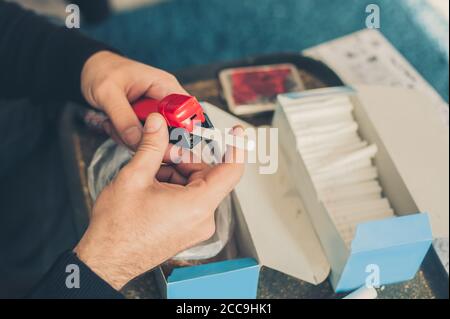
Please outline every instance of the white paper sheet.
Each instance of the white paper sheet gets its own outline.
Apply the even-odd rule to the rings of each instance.
[[[434,105],[439,111],[445,124],[449,126],[449,114],[448,105],[436,91],[393,46],[379,31],[375,30],[367,29],[349,35],[317,46],[304,51],[302,54],[315,58],[324,62],[334,70],[341,78],[346,83],[350,85],[360,84],[377,85],[383,85],[415,89],[428,95],[431,99]]]

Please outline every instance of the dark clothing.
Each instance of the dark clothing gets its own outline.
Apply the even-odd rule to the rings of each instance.
[[[80,77],[82,68],[87,58],[97,51],[107,49],[105,45],[85,37],[72,29],[56,26],[29,11],[24,10],[16,5],[0,1],[0,96],[5,98],[20,97],[29,97],[40,101],[44,100],[69,99],[82,101],[80,86]]]
[[[77,258],[73,252],[68,251],[61,255],[52,268],[42,280],[29,297],[34,298],[83,298],[81,299],[105,298],[114,299],[122,297],[121,295],[105,282],[99,279],[97,275],[91,271],[88,267]],[[76,278],[71,275],[76,275]]]
[[[86,60],[94,53],[109,48],[101,43],[88,39],[75,31],[53,25],[42,18],[13,4],[0,1],[0,298],[14,298],[28,296],[35,298],[118,298],[122,296],[88,268],[70,251],[78,240],[75,230],[66,186],[64,182],[64,173],[57,141],[57,120],[63,100],[83,101],[80,89],[81,70]],[[67,277],[73,274],[67,266],[79,268],[79,288],[66,286]]]

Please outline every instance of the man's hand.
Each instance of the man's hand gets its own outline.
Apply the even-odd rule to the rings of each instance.
[[[108,121],[104,123],[104,128],[115,140],[119,140],[132,149],[136,148],[142,136],[142,126],[131,108],[130,103],[144,96],[159,100],[172,93],[187,94],[173,75],[159,69],[128,59],[107,51],[101,51],[90,57],[84,65],[81,76],[81,87],[83,95],[89,104],[107,113],[113,125]]]
[[[174,154],[168,146],[168,132],[165,120],[160,114],[154,113],[149,116],[146,122],[141,143],[134,157],[119,173],[117,177],[102,191],[95,204],[91,221],[88,229],[75,250],[79,258],[87,264],[91,269],[117,289],[138,275],[158,265],[180,252],[212,236],[215,231],[214,211],[222,200],[235,187],[243,172],[243,164],[234,163],[235,159],[243,158],[240,150],[231,148],[227,151],[225,163],[213,166],[201,163],[188,163],[182,159],[187,157],[182,155],[174,161],[180,164],[161,165],[163,161],[170,162],[170,154]],[[241,135],[243,129],[237,128],[232,131],[237,135]]]

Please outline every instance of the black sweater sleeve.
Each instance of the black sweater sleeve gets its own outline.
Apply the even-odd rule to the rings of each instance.
[[[29,11],[24,10],[17,5],[10,3],[6,3],[0,0],[0,97],[12,98],[27,97],[37,100],[54,100],[69,99],[77,101],[83,101],[80,88],[80,77],[82,68],[86,60],[94,53],[103,50],[111,50],[107,46],[83,36],[76,31],[53,25],[44,19]],[[121,294],[115,290],[92,271],[71,252],[66,252],[56,262],[48,273],[41,281],[29,297],[35,298],[122,298]],[[74,265],[79,268],[80,284],[79,288],[67,288],[66,279],[71,274],[67,272],[67,265]]]
[[[28,298],[49,299],[101,299],[122,299],[124,296],[114,289],[97,275],[81,261],[77,257],[73,252],[67,251],[58,259],[47,274],[35,288]]]
[[[7,3],[0,0],[0,97],[12,98],[19,97],[28,97],[34,100],[68,100],[83,101],[80,88],[80,77],[82,68],[86,60],[93,54],[101,50],[111,50],[108,46],[84,36],[74,29],[69,29],[63,26],[59,27],[49,22],[45,19],[12,3]]]

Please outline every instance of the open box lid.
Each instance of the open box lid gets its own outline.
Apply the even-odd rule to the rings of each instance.
[[[449,231],[449,132],[429,98],[416,91],[407,89],[371,86],[354,86],[358,99],[365,110],[374,128],[377,132],[406,187],[414,200],[418,211],[429,213],[434,237],[448,237]]]
[[[244,175],[234,191],[239,203],[240,209],[245,219],[260,264],[313,284],[319,284],[326,279],[330,271],[330,267],[317,236],[295,188],[289,183],[287,168],[282,157],[278,156],[278,169],[276,173],[271,175],[259,174],[259,164],[247,164]],[[247,128],[251,125],[224,111],[208,103],[201,103],[215,127],[221,130],[232,127],[238,123]]]
[[[351,245],[351,251],[341,275],[332,277],[331,281],[336,292],[344,292],[356,289],[367,282],[368,278],[374,279],[373,275],[377,276],[378,286],[406,281],[414,278],[432,242],[432,236],[429,221],[429,216],[426,212],[362,223],[357,226],[356,233]]]

